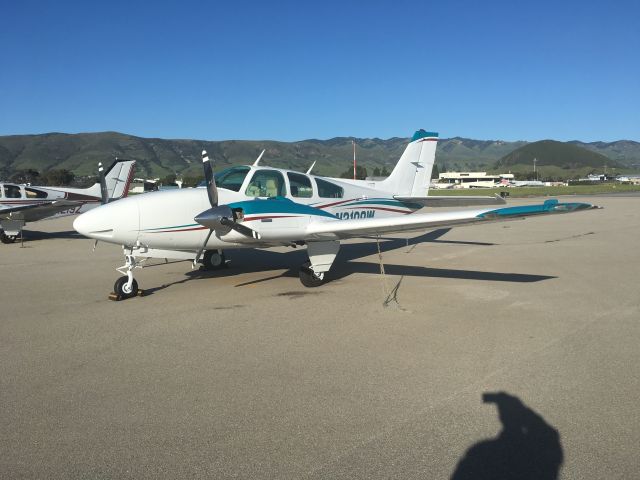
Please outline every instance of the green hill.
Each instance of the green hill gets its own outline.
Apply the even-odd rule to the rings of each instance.
[[[104,162],[117,157],[137,160],[136,172],[141,176],[163,176],[174,173],[199,175],[201,171],[201,151],[205,148],[216,163],[216,170],[230,165],[252,163],[262,150],[267,149],[261,163],[278,167],[306,170],[314,161],[318,161],[313,171],[327,175],[337,175],[351,164],[353,156],[351,138],[341,137],[328,140],[308,140],[297,142],[257,141],[234,141],[171,140],[155,138],[144,138],[113,132],[74,134],[53,133],[40,135],[21,135],[0,137],[0,168],[5,176],[18,170],[31,168],[41,171],[52,169],[67,169],[78,175],[94,175],[98,161]],[[357,139],[357,157],[360,164],[372,168],[385,166],[391,169],[406,146],[407,139],[393,138],[388,140],[372,139]]]
[[[296,142],[281,142],[270,140],[242,140],[212,141],[180,139],[145,138],[114,132],[75,134],[53,133],[35,135],[0,136],[0,178],[7,178],[16,171],[30,168],[43,172],[53,169],[67,169],[78,175],[94,175],[98,161],[108,162],[115,157],[137,159],[137,176],[162,177],[175,173],[186,175],[201,175],[200,152],[206,148],[216,163],[216,170],[231,165],[252,163],[263,148],[267,150],[261,163],[277,167],[305,170],[315,161],[314,173],[336,176],[352,166],[352,137],[338,137],[326,140],[309,139]],[[532,160],[536,156],[539,165],[555,163],[558,169],[570,169],[572,164],[602,168],[604,162],[602,153],[615,158],[606,164],[613,167],[619,162],[627,165],[640,164],[640,142],[621,141],[610,144],[599,142],[589,144],[567,143],[548,141],[531,143],[494,140],[475,140],[456,137],[449,139],[440,139],[436,153],[436,163],[440,170],[485,170],[521,167],[527,171],[532,170]],[[377,167],[391,170],[407,145],[408,138],[356,139],[358,164],[365,167],[370,172]]]
[[[571,143],[567,143],[551,140],[543,140],[525,145],[502,157],[496,164],[494,168],[501,171],[510,171],[514,173],[527,173],[533,171],[533,164],[535,158],[537,169],[542,177],[552,177],[556,178],[581,176],[594,171],[602,172],[606,168],[624,168],[622,164],[603,155]]]

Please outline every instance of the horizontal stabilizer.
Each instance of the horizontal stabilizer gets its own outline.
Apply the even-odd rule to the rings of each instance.
[[[506,203],[503,197],[497,195],[493,196],[438,196],[416,197],[412,197],[394,196],[395,199],[406,203],[414,203],[422,205],[424,207],[458,207],[471,206],[494,205],[502,205]]]

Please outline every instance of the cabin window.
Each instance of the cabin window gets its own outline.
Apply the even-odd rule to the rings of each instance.
[[[344,194],[343,188],[330,182],[316,178],[316,182],[318,190],[319,197],[326,198],[343,198]]]
[[[29,199],[43,198],[47,198],[47,194],[45,192],[27,187],[28,188],[25,188],[26,197]]]
[[[310,179],[306,176],[298,173],[288,172],[287,175],[289,180],[291,195],[294,197],[305,198],[309,198],[313,196],[313,190]]]
[[[219,172],[214,175],[217,187],[239,192],[246,177],[250,169],[247,167],[233,167]]]
[[[246,195],[252,197],[270,197],[285,196],[285,185],[284,178],[280,172],[273,170],[266,170],[262,169],[256,171],[246,190]]]
[[[20,187],[16,185],[6,185],[5,183],[4,188],[5,194],[5,198],[19,199],[21,196]]]

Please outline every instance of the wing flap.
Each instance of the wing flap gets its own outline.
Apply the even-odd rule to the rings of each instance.
[[[431,195],[426,197],[412,197],[394,196],[395,199],[406,203],[415,203],[423,206],[424,207],[459,207],[470,206],[493,205],[501,205],[506,204],[505,199],[499,195],[491,196],[437,196]]]

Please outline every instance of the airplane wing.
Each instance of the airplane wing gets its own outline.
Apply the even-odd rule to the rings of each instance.
[[[30,205],[10,206],[0,206],[0,219],[5,219],[16,218],[16,213],[22,219],[29,222],[39,220],[50,216],[62,211],[81,205],[83,203],[74,201],[62,200],[54,200],[56,201],[44,202]]]
[[[506,204],[506,201],[500,195],[490,196],[435,196],[431,195],[426,197],[410,197],[394,196],[395,199],[406,203],[415,203],[423,206],[424,207],[458,207],[469,206],[492,205],[499,205]]]
[[[311,223],[307,228],[307,241],[332,240],[409,231],[465,225],[495,221],[507,220],[541,215],[567,213],[590,209],[600,208],[586,203],[560,203],[556,200],[547,200],[543,204],[509,207],[494,209],[483,209],[465,210],[437,213],[415,214],[389,218],[354,220],[331,220]]]
[[[45,202],[41,203],[28,205],[10,206],[4,205],[0,205],[0,218],[7,218],[10,213],[31,209],[39,207],[43,205],[49,205],[53,202]]]

